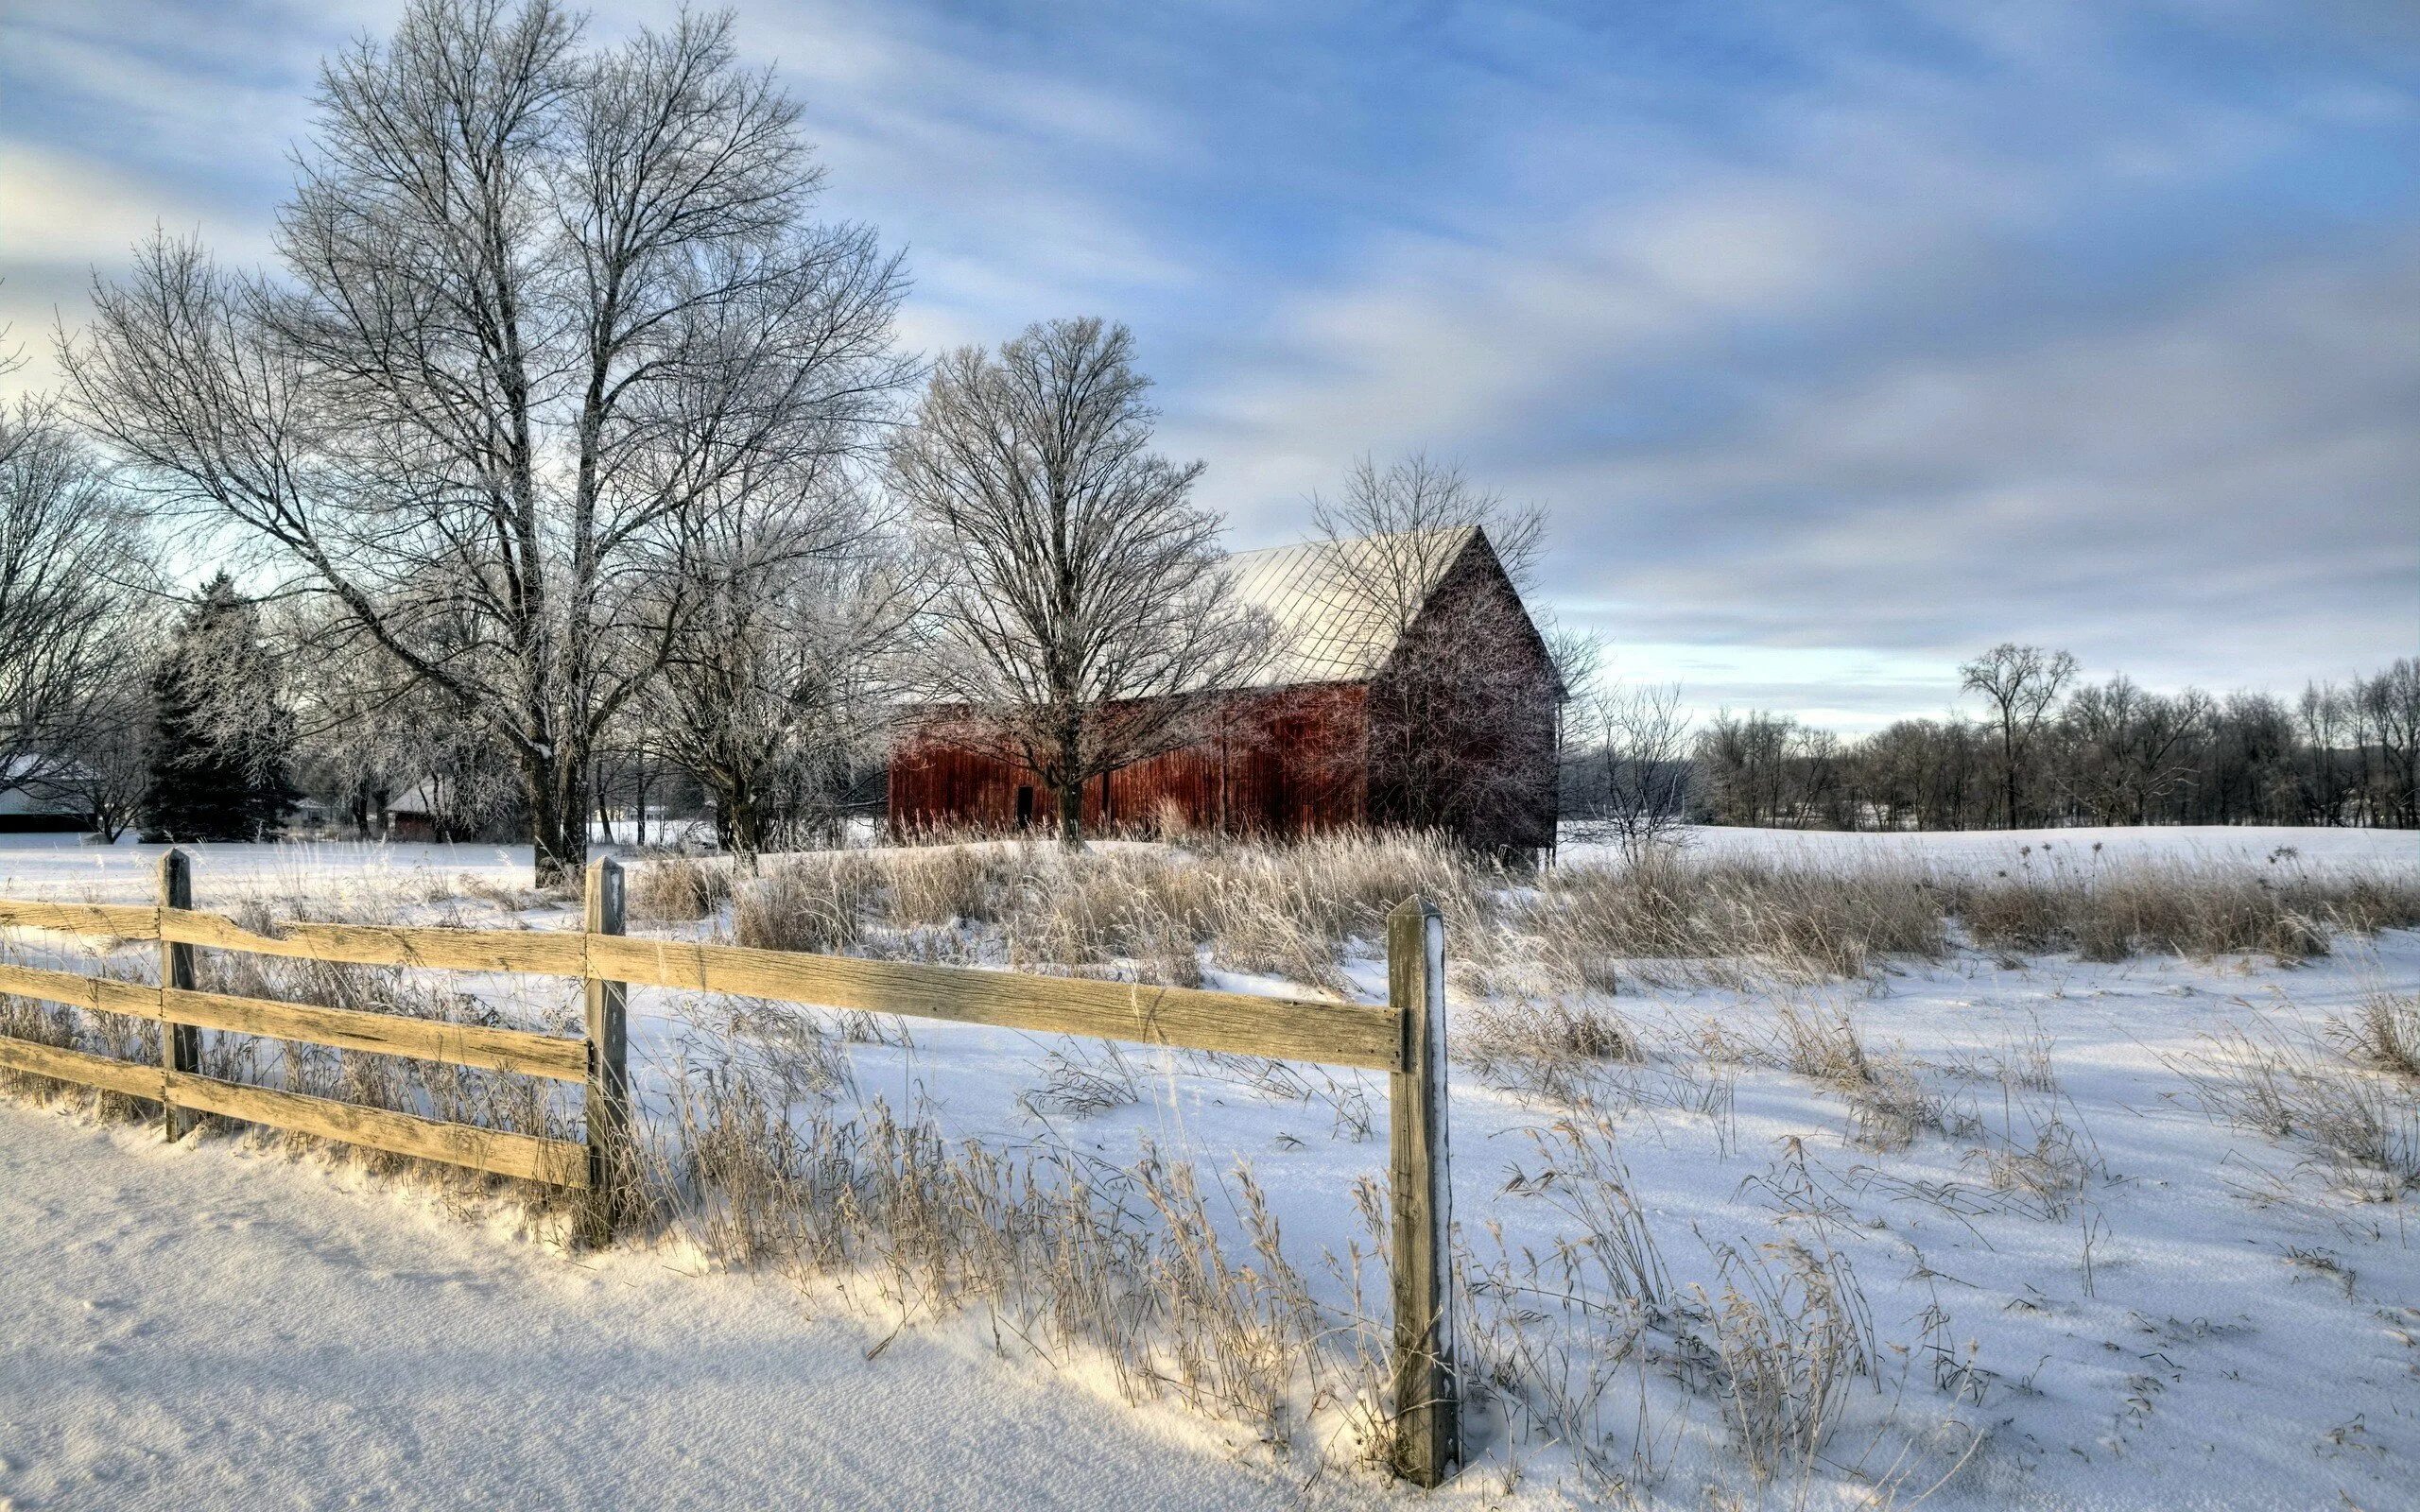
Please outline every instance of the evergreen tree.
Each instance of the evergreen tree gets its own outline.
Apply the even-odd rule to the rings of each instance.
[[[287,776],[294,736],[291,719],[276,699],[277,679],[254,606],[239,596],[224,572],[214,578],[179,627],[172,644],[151,679],[151,738],[147,781],[142,808],[145,837],[170,840],[257,840],[271,835],[297,797]]]

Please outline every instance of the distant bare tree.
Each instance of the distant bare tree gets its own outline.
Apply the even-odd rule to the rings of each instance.
[[[2358,696],[2366,725],[2381,753],[2381,771],[2377,783],[2378,822],[2404,828],[2420,828],[2420,659],[2402,658],[2360,684]]]
[[[2351,786],[2343,749],[2353,723],[2350,698],[2337,684],[2313,680],[2307,683],[2295,709],[2300,741],[2307,754],[2303,778],[2306,811],[2319,823],[2331,826],[2343,823]]]
[[[1687,821],[1692,772],[1689,717],[1683,709],[1679,685],[1646,687],[1615,683],[1595,688],[1572,701],[1566,715],[1582,775],[1575,817],[1580,837],[1616,844],[1630,858],[1675,841]]]
[[[2067,701],[2062,719],[2071,747],[2062,762],[2064,785],[2100,824],[2144,824],[2158,802],[2192,778],[2197,743],[2213,711],[2207,696],[2192,690],[2171,697],[2147,692],[2121,674],[2101,684],[2080,686]]]
[[[1800,784],[1791,764],[1804,729],[1793,715],[1753,710],[1741,714],[1720,708],[1695,739],[1696,759],[1704,782],[1704,801],[1718,823],[1752,826],[1791,824],[1804,821]]]
[[[2005,828],[2019,826],[2019,792],[2036,739],[2065,688],[2077,673],[2077,661],[2067,652],[2004,643],[1960,667],[1963,691],[1979,694],[1989,702],[1999,740],[2003,778]]]
[[[79,816],[103,843],[112,844],[137,822],[149,778],[149,690],[151,675],[164,653],[164,639],[156,618],[130,602],[109,617],[109,663],[91,668],[50,731],[50,757],[24,785],[33,796]]]
[[[133,522],[124,498],[111,488],[99,461],[48,402],[29,398],[0,412],[0,793],[58,776],[74,734],[90,724],[103,682],[130,675],[112,629],[129,602],[112,579],[130,571],[137,553]]]
[[[1502,833],[1553,816],[1561,746],[1559,706],[1570,684],[1561,669],[1575,644],[1534,617],[1520,596],[1530,586],[1544,537],[1544,512],[1476,485],[1461,469],[1415,454],[1383,466],[1365,456],[1351,469],[1340,490],[1310,500],[1314,526],[1332,544],[1329,590],[1349,607],[1374,646],[1392,648],[1369,694],[1373,815],[1458,834]],[[1530,662],[1507,656],[1507,648],[1536,639],[1541,677],[1524,674]],[[1455,571],[1473,573],[1481,580],[1448,586]],[[1502,578],[1485,581],[1491,554]],[[1484,551],[1472,552],[1473,532],[1483,538]]]
[[[167,505],[189,507],[258,548],[256,563],[334,601],[378,649],[481,723],[515,761],[542,881],[558,880],[584,859],[592,747],[664,661],[681,614],[653,591],[693,549],[695,519],[738,473],[852,450],[907,371],[890,346],[900,276],[865,227],[812,225],[804,213],[820,182],[788,97],[735,62],[728,16],[690,15],[608,50],[580,51],[576,21],[548,0],[414,0],[389,44],[364,40],[323,66],[318,130],[276,233],[284,278],[231,276],[193,245],[154,239],[124,284],[97,284],[89,335],[63,345],[62,361],[89,419]]]
[[[1898,721],[1860,741],[1852,760],[1859,785],[1876,824],[1893,829],[1963,830],[1987,816],[1980,775],[1984,758],[1978,728],[1962,714],[1944,720],[1912,719]]]
[[[1085,783],[1195,739],[1201,706],[1185,694],[1239,680],[1269,653],[1269,627],[1236,603],[1218,545],[1218,519],[1190,501],[1201,464],[1177,465],[1149,451],[1154,411],[1145,402],[1150,381],[1132,367],[1131,333],[1091,318],[1037,323],[993,353],[968,347],[944,356],[890,457],[890,486],[908,510],[919,560],[933,576],[919,647],[919,676],[929,728],[943,740],[1029,767],[1057,797],[1062,842],[1080,845]]]

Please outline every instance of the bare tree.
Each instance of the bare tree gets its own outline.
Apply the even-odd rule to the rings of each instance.
[[[68,745],[94,715],[102,683],[127,674],[112,629],[130,603],[112,578],[129,571],[137,553],[131,515],[89,448],[77,438],[53,405],[40,399],[26,399],[13,408],[0,407],[0,793],[57,777],[69,759]]]
[[[48,757],[24,784],[33,796],[78,815],[103,844],[113,844],[137,822],[150,778],[149,678],[164,653],[164,640],[156,619],[130,602],[109,617],[109,663],[88,669],[48,732]]]
[[[2061,762],[2063,784],[2100,824],[2147,824],[2154,805],[2192,778],[2195,744],[2214,709],[2207,696],[2192,689],[2172,697],[2147,692],[2121,674],[2102,684],[2080,686],[2069,698],[2061,719],[2072,747]]]
[[[447,695],[513,753],[542,880],[559,879],[584,858],[591,747],[667,656],[669,616],[654,589],[692,550],[694,518],[739,472],[850,450],[907,372],[890,346],[900,275],[865,227],[812,225],[804,213],[819,183],[787,96],[735,62],[728,17],[687,16],[612,49],[582,52],[576,21],[548,0],[414,0],[389,44],[364,40],[322,68],[318,129],[276,235],[285,277],[233,277],[192,245],[155,239],[124,284],[97,285],[89,336],[61,346],[63,364],[90,419],[167,504],[190,506],[259,548],[259,562],[334,600],[380,651]]]
[[[2402,658],[2360,684],[2357,696],[2370,733],[2382,757],[2376,821],[2404,828],[2420,828],[2420,659]]]
[[[1585,838],[1616,844],[1630,859],[1675,842],[1687,819],[1692,773],[1689,717],[1682,707],[1680,686],[1628,686],[1614,681],[1574,699],[1566,714],[1580,769],[1579,833]]]
[[[2019,822],[2019,792],[2034,743],[2060,695],[2077,672],[2077,662],[2070,653],[2004,643],[1960,667],[1962,690],[1981,695],[1989,703],[1999,738],[2004,791],[2005,828],[2015,829]]]
[[[735,517],[720,550],[697,558],[686,596],[698,609],[674,636],[672,654],[640,706],[655,750],[696,779],[713,800],[718,836],[725,849],[751,859],[784,832],[833,817],[842,795],[875,754],[893,699],[895,652],[917,599],[877,519],[851,490],[844,490],[824,509],[794,518],[779,531]]]
[[[1150,381],[1132,367],[1131,333],[1088,317],[1036,324],[992,353],[966,347],[940,361],[910,426],[891,450],[890,485],[908,509],[921,561],[934,576],[918,649],[925,724],[943,740],[1028,766],[1057,797],[1062,841],[1080,845],[1084,784],[1196,738],[1202,702],[1186,695],[1237,681],[1269,653],[1268,626],[1236,605],[1218,546],[1218,520],[1190,502],[1201,463],[1177,465],[1148,450],[1155,413],[1145,402]]]
[[[1373,815],[1465,836],[1551,829],[1557,799],[1562,702],[1570,684],[1561,667],[1573,660],[1573,640],[1536,621],[1523,601],[1543,542],[1544,512],[1477,486],[1460,468],[1415,454],[1383,466],[1366,456],[1354,466],[1339,492],[1311,499],[1313,524],[1331,544],[1328,589],[1348,608],[1374,647],[1392,648],[1369,694]],[[1526,642],[1539,654],[1526,659],[1509,653]]]

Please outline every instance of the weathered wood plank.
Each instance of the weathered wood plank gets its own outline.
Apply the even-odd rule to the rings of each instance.
[[[88,1009],[151,1018],[160,1012],[160,990],[154,986],[57,970],[0,964],[0,992]]]
[[[0,964],[0,992],[101,1011],[163,1018],[173,1023],[485,1068],[575,1082],[586,1078],[587,1055],[583,1040],[506,1028],[466,1024],[188,990],[163,992],[151,986],[52,970]]]
[[[1046,1032],[1053,1032],[1392,1071],[1402,1063],[1402,1034],[1397,1013],[1380,1005],[1327,1003],[664,940],[591,936],[590,957],[596,974],[630,983]]]
[[[584,1144],[471,1126],[266,1088],[241,1085],[193,1074],[168,1074],[164,1095],[180,1107],[400,1154],[571,1188],[585,1187],[587,1153]]]
[[[580,934],[556,931],[484,931],[442,928],[298,922],[281,925],[277,936],[254,934],[217,915],[171,909],[162,914],[159,927],[163,938],[208,948],[333,962],[577,977],[584,974],[584,946]]]
[[[1400,906],[1390,919],[1388,936],[1390,996],[1404,1039],[1404,1068],[1390,1077],[1391,1203],[1393,1217],[1394,1473],[1424,1486],[1440,1486],[1461,1452],[1459,1398],[1448,1281],[1451,1186],[1446,1116],[1443,920],[1437,909],[1416,898]]]
[[[95,937],[133,940],[149,940],[159,938],[159,909],[148,906],[91,904],[0,900],[0,927],[34,928]]]
[[[586,1076],[586,1050],[582,1040],[512,1029],[194,991],[170,991],[158,1010],[171,1022],[380,1054],[393,1055],[576,1082]]]
[[[0,1069],[36,1074],[155,1100],[163,1097],[163,1073],[160,1068],[79,1051],[0,1036]]]

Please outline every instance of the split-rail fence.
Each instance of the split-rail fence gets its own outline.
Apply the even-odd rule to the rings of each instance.
[[[0,963],[0,993],[159,1022],[161,1064],[146,1064],[0,1035],[0,1070],[64,1080],[158,1102],[171,1141],[201,1112],[578,1191],[584,1240],[606,1244],[627,1198],[631,1110],[627,1064],[626,993],[636,985],[1377,1070],[1389,1073],[1396,1473],[1426,1486],[1439,1485],[1460,1455],[1459,1405],[1448,1298],[1449,1163],[1446,1135],[1443,923],[1432,904],[1409,900],[1388,922],[1389,1002],[1383,1005],[1311,1001],[627,936],[622,868],[604,858],[587,868],[583,929],[510,931],[297,922],[266,936],[193,906],[190,860],[174,849],[161,856],[157,906],[0,901],[0,924],[112,941],[157,941],[161,955],[157,984]],[[584,1142],[501,1131],[203,1075],[201,1029],[451,1063],[582,1084]],[[569,977],[585,985],[585,1034],[576,1038],[199,991],[194,953],[200,948],[337,963]]]

